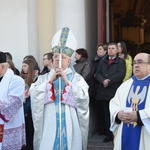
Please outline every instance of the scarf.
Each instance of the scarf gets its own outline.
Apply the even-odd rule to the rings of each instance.
[[[59,150],[60,148],[60,144],[59,143],[60,139],[59,132],[59,110],[58,112],[59,108],[59,82],[58,80],[60,79],[57,79],[54,83],[54,87],[56,91],[56,98],[54,102],[55,103],[56,111],[56,135],[54,144],[53,149],[54,150]],[[62,131],[62,148],[60,149],[66,150],[68,150],[67,141],[66,125],[65,112],[65,105],[63,104],[61,104],[61,115]],[[61,89],[63,90],[65,86],[65,84],[63,80],[62,82]],[[67,74],[67,78],[70,79],[70,74]]]

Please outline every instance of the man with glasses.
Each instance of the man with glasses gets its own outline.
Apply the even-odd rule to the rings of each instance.
[[[89,106],[88,86],[82,76],[73,71],[73,69],[69,66],[71,61],[71,56],[76,48],[76,41],[73,36],[72,32],[67,28],[63,28],[61,31],[57,32],[53,39],[52,44],[52,49],[54,54],[53,57],[53,67],[49,73],[39,76],[38,80],[32,85],[30,90],[31,96],[31,102],[33,118],[34,130],[35,128],[34,137],[34,150],[86,150],[87,148],[88,131],[89,115],[89,109],[88,104]],[[61,46],[58,45],[59,42],[61,42]],[[63,51],[60,54],[60,48]]]
[[[41,75],[42,75],[49,72],[53,66],[53,53],[51,52],[47,53],[46,52],[43,56],[43,65],[44,67],[40,74]]]
[[[114,98],[110,101],[111,125],[110,129],[113,131],[114,135],[114,150],[119,150],[117,149],[126,150],[132,149],[135,150],[149,150],[150,132],[150,78],[150,54],[144,53],[140,53],[135,56],[135,57],[133,61],[133,76],[119,87]]]

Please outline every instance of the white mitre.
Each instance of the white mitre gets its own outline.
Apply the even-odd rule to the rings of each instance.
[[[77,42],[75,37],[71,30],[67,27],[65,27],[63,28],[56,33],[53,38],[51,43],[52,47],[52,50],[55,54],[56,52],[59,53],[60,48],[62,49],[62,53],[66,54],[67,56],[71,57],[75,50],[76,50],[77,46]]]

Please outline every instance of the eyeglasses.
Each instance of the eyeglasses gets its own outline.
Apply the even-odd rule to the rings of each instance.
[[[138,61],[133,61],[132,66],[133,64],[133,66],[137,64],[138,65],[146,64],[150,64],[150,62],[145,62],[142,60]]]

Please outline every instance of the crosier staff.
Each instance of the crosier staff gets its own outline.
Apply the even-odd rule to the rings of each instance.
[[[61,115],[61,93],[62,95],[61,88],[61,75],[59,78],[59,129],[60,143],[60,150],[62,150],[62,130],[61,132],[62,128]],[[62,52],[61,43],[60,41],[58,45],[59,49],[59,68],[63,67],[62,66]]]

